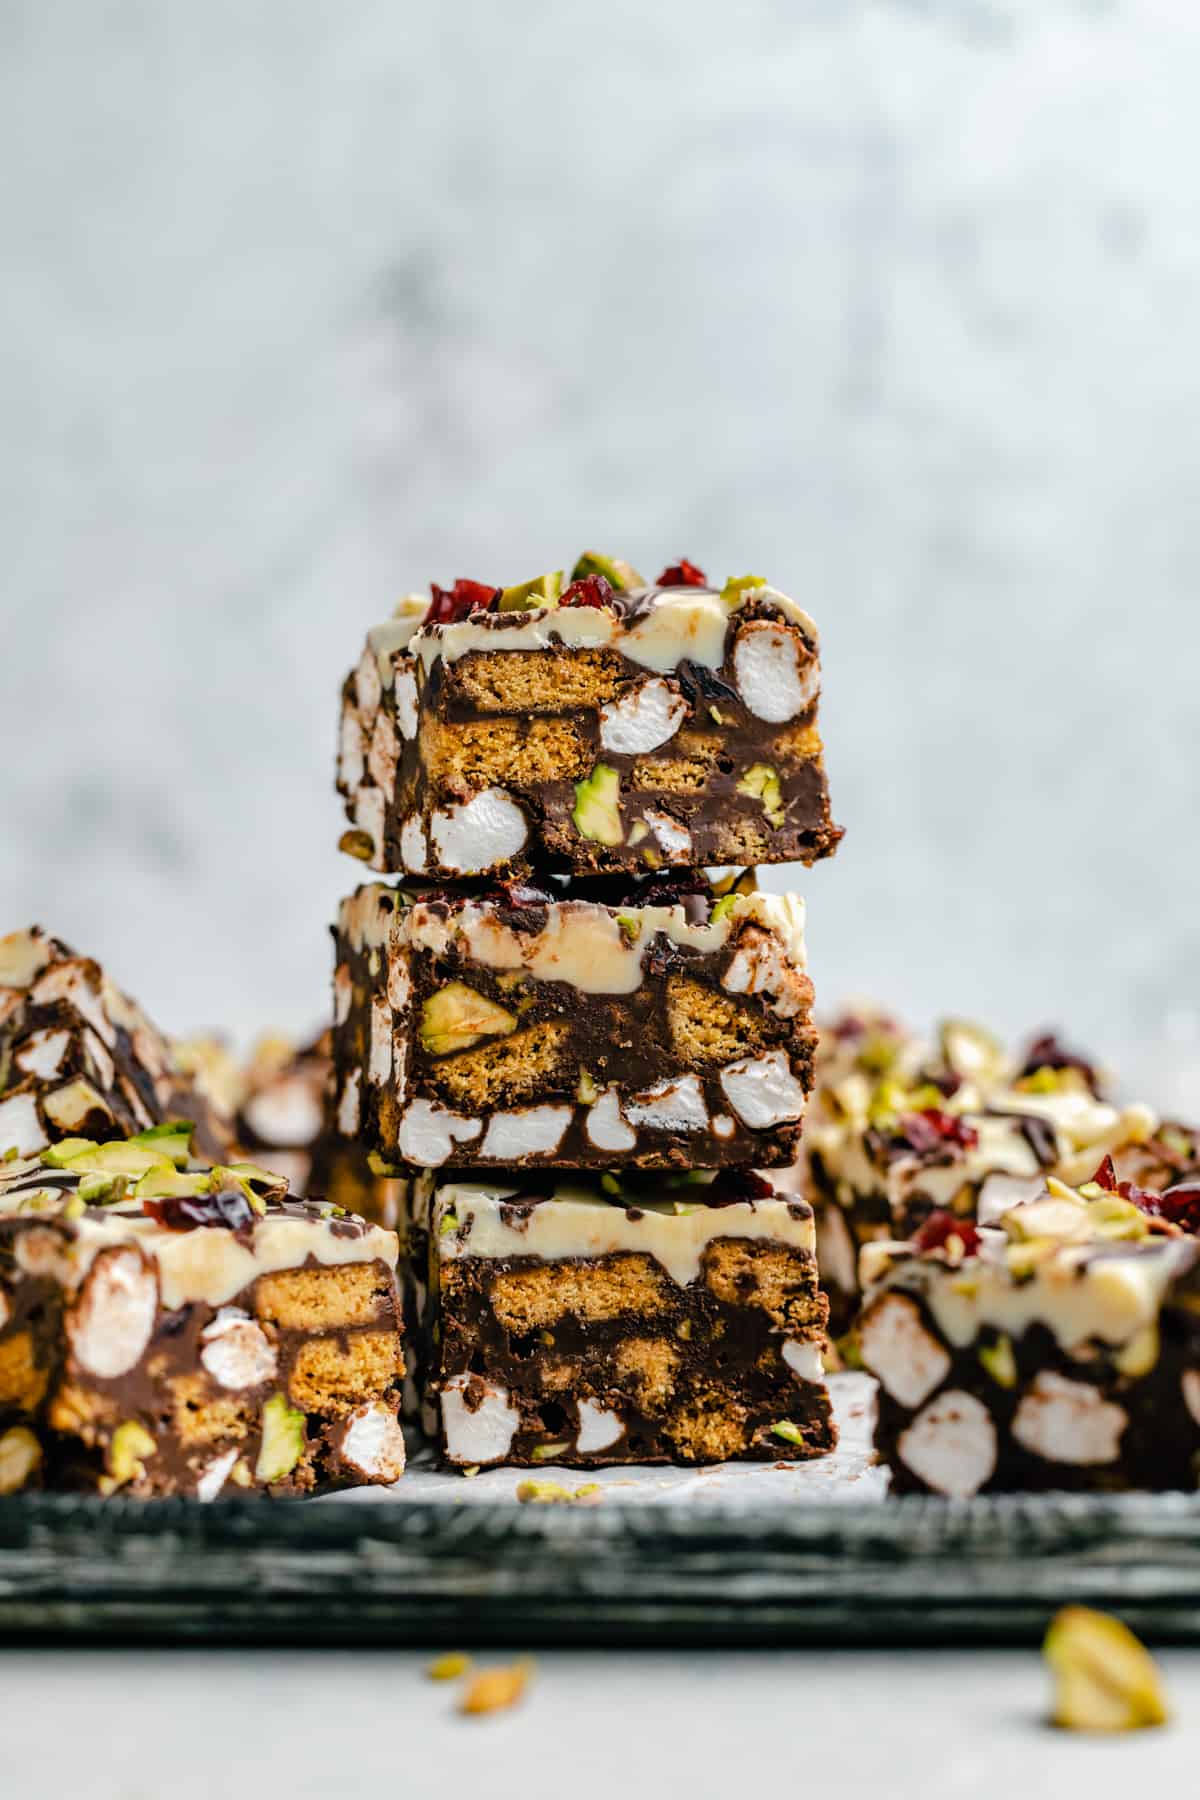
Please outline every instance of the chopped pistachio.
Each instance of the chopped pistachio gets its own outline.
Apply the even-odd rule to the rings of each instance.
[[[342,832],[338,842],[339,850],[359,860],[370,862],[375,855],[375,843],[371,834],[361,829],[353,828]]]
[[[610,1172],[606,1172],[601,1175],[599,1185],[603,1191],[615,1197],[621,1196],[622,1192],[621,1184],[617,1176]]]
[[[617,592],[628,592],[647,586],[643,577],[626,561],[594,552],[584,552],[578,559],[571,572],[571,583],[583,579],[589,575],[601,575]]]
[[[1079,1606],[1067,1606],[1054,1617],[1044,1641],[1043,1653],[1056,1679],[1052,1721],[1065,1729],[1101,1732],[1116,1732],[1160,1725],[1169,1719],[1169,1710],[1159,1671],[1152,1657],[1132,1632],[1114,1616]]]
[[[285,1394],[276,1392],[263,1406],[261,1424],[261,1442],[255,1473],[258,1480],[265,1484],[276,1482],[288,1475],[300,1460],[305,1448],[306,1415],[291,1407]]]
[[[123,1422],[114,1432],[108,1447],[106,1458],[108,1470],[114,1484],[119,1487],[145,1475],[144,1459],[156,1452],[156,1440],[136,1419]]]
[[[385,1178],[394,1177],[402,1173],[401,1167],[388,1162],[376,1150],[368,1151],[367,1158],[368,1166],[373,1174]]]
[[[617,922],[622,936],[627,943],[632,944],[638,941],[642,931],[643,921],[637,915],[628,913],[617,913]]]
[[[617,769],[598,761],[587,778],[574,784],[575,803],[571,816],[580,837],[611,847],[619,845],[625,840],[620,814],[620,777]]]
[[[679,1322],[676,1328],[676,1336],[682,1340],[686,1341],[692,1338],[693,1332],[693,1324],[691,1319],[685,1318]]]
[[[443,1215],[439,1227],[439,1235],[446,1235],[458,1228],[459,1222],[458,1217],[452,1212],[448,1212]]]
[[[434,992],[424,1001],[419,1029],[420,1044],[431,1056],[440,1056],[469,1048],[486,1038],[511,1034],[516,1028],[517,1020],[514,1014],[461,981],[455,980]]]
[[[1011,1338],[1002,1333],[993,1343],[980,1346],[978,1353],[980,1363],[992,1379],[1002,1388],[1011,1389],[1017,1384],[1017,1367]]]
[[[576,1098],[581,1105],[592,1106],[596,1101],[599,1094],[599,1088],[592,1074],[585,1067],[581,1066],[576,1091]]]
[[[556,606],[564,587],[563,571],[557,570],[520,585],[502,589],[497,610],[503,612],[533,609]]]
[[[513,1706],[521,1699],[532,1677],[534,1665],[531,1659],[525,1658],[510,1666],[483,1671],[474,1677],[463,1696],[460,1706],[461,1713],[471,1715],[486,1714]]]
[[[538,1445],[533,1448],[531,1454],[532,1460],[536,1462],[552,1461],[569,1451],[570,1445],[568,1441],[563,1440],[550,1443]]]
[[[1132,1336],[1112,1357],[1113,1364],[1120,1374],[1131,1379],[1138,1379],[1149,1373],[1155,1366],[1159,1358],[1160,1339],[1157,1324],[1150,1322]]]
[[[721,591],[721,600],[733,609],[739,607],[749,594],[765,588],[768,584],[764,579],[753,575],[747,575],[727,579]]]
[[[717,924],[731,913],[738,897],[735,893],[731,892],[719,897],[711,909],[710,918],[710,924]]]
[[[775,767],[764,763],[756,763],[749,766],[736,785],[736,791],[741,794],[761,800],[768,823],[777,828],[783,824],[785,816],[780,780]]]
[[[527,1479],[522,1481],[516,1489],[516,1499],[523,1504],[569,1503],[573,1496],[568,1488],[557,1482],[546,1480]]]
[[[456,1652],[447,1652],[433,1661],[426,1667],[426,1675],[431,1680],[440,1682],[454,1680],[467,1673],[472,1668],[472,1659],[464,1653]]]
[[[796,1446],[803,1446],[804,1442],[803,1432],[792,1421],[784,1420],[773,1424],[771,1428],[772,1434],[784,1441]]]

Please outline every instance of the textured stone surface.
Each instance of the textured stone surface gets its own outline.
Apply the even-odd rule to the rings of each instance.
[[[911,1009],[989,1011],[1011,1027],[1068,1017],[1111,1053],[1174,1036],[1197,1055],[1195,769],[1200,365],[1191,353],[1200,284],[1195,178],[1200,17],[1185,1],[809,0],[797,5],[614,1],[602,11],[523,0],[426,8],[377,0],[190,6],[179,0],[10,0],[0,11],[0,248],[0,534],[5,550],[0,709],[10,753],[0,807],[0,920],[43,922],[95,950],[169,1025],[309,1023],[325,1001],[327,917],[355,873],[332,849],[341,823],[331,787],[337,684],[363,630],[406,584],[460,573],[517,580],[592,540],[646,562],[688,551],[715,572],[755,567],[801,595],[824,625],[829,756],[838,814],[851,830],[838,862],[809,876],[814,975],[825,998],[867,988]]]

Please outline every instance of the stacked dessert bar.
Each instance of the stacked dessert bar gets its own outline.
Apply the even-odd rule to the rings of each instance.
[[[411,1396],[452,1465],[792,1459],[823,1454],[835,1441],[820,1359],[827,1307],[818,1287],[812,1208],[763,1172],[794,1163],[816,1051],[800,900],[758,893],[750,865],[825,857],[836,847],[816,718],[819,677],[817,630],[795,602],[752,576],[714,588],[686,561],[647,584],[623,563],[589,554],[572,570],[506,589],[465,581],[407,601],[375,632],[343,691],[338,781],[350,822],[342,847],[393,880],[366,884],[342,904],[335,935],[333,1102],[338,1133],[371,1149],[378,1172],[402,1177],[402,1266],[414,1377]]]

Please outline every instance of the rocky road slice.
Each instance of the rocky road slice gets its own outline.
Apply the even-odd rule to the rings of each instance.
[[[831,818],[817,714],[820,677],[817,630],[800,605],[754,576],[713,588],[693,564],[675,565],[650,585],[617,560],[587,554],[566,581],[561,571],[509,590],[468,580],[402,601],[393,620],[374,630],[342,696],[337,782],[350,824],[341,845],[379,871],[442,880],[552,868],[576,873],[817,860],[834,852],[842,833]]]
[[[141,1496],[189,1495],[205,1500],[236,1493],[302,1494],[351,1484],[393,1482],[404,1470],[403,1440],[397,1417],[403,1371],[396,1236],[327,1204],[288,1199],[285,1182],[250,1163],[192,1169],[187,1127],[160,1127],[121,1141],[66,1140],[39,1156],[0,1163],[0,1492],[31,1485]]]
[[[412,1397],[448,1463],[464,1469],[498,1464],[595,1466],[625,1463],[711,1463],[733,1458],[790,1462],[827,1454],[837,1443],[820,1357],[827,1310],[817,1282],[811,1210],[803,1200],[777,1195],[769,1181],[742,1170],[713,1175],[564,1177],[529,1182],[516,1173],[494,1183],[424,1176],[409,1185],[406,1266],[417,1376]]]
[[[1159,1195],[1119,1180],[1109,1158],[1078,1191],[1050,1177],[1038,1195],[1004,1211],[996,1225],[977,1225],[944,1209],[930,1214],[911,1241],[870,1244],[862,1253],[864,1304],[856,1335],[863,1364],[879,1381],[875,1446],[891,1472],[893,1490],[965,1498],[981,1492],[1041,1490],[1195,1489],[1200,1458],[1200,1185]]]
[[[749,878],[719,894],[703,875],[574,884],[559,889],[519,884],[474,893],[368,886],[342,904],[337,933],[334,1046],[337,1128],[397,1166],[694,1167],[786,1164],[794,1157],[810,1085],[813,1043],[801,900],[758,893]]]

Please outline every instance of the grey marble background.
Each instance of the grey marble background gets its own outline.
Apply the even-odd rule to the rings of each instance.
[[[847,839],[837,863],[808,875],[813,973],[826,1002],[865,990],[921,1017],[944,1007],[993,1017],[1007,1029],[1059,1019],[1142,1072],[1200,1061],[1200,845],[1197,832],[1200,360],[1199,13],[1190,0],[657,0],[506,0],[423,6],[395,0],[0,0],[0,606],[0,920],[45,922],[103,959],[170,1027],[306,1027],[324,1007],[328,917],[358,869],[339,856],[331,771],[337,687],[367,625],[429,576],[520,579],[595,543],[650,567],[685,552],[719,575],[751,568],[798,592],[824,627],[828,758]]]

